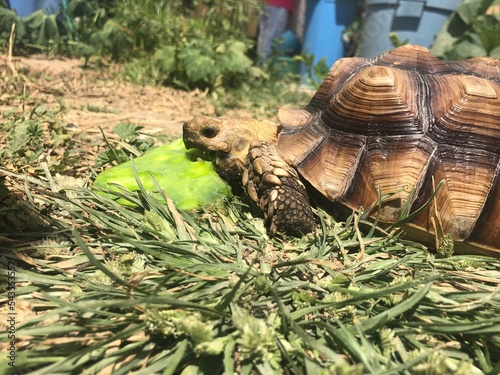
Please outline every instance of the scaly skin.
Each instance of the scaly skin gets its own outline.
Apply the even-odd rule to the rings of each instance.
[[[183,137],[186,148],[197,148],[202,150],[215,152],[216,157],[215,162],[217,170],[222,177],[229,179],[240,178],[245,168],[245,160],[249,149],[250,143],[254,140],[260,140],[273,143],[276,143],[278,130],[278,126],[272,122],[266,121],[260,121],[250,118],[239,119],[226,117],[214,118],[203,116],[194,118],[190,121],[185,123],[183,127]]]
[[[277,134],[279,129],[277,125],[267,121],[259,121],[252,119],[241,119],[198,117],[184,124],[183,131],[184,142],[187,148],[197,148],[215,152],[217,170],[221,176],[228,178],[240,177],[250,197],[262,211],[270,232],[273,236],[279,231],[294,235],[299,235],[307,233],[313,230],[315,223],[315,217],[312,211],[307,192],[296,171],[283,160],[276,149]]]
[[[300,180],[297,171],[283,161],[274,144],[260,141],[253,141],[250,146],[246,166],[242,180],[249,196],[258,206],[262,210],[271,234],[275,235],[278,231],[298,236],[312,231],[315,224],[315,217],[312,211],[307,192],[305,187]]]

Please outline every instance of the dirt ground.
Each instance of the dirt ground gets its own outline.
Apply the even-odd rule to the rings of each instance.
[[[28,58],[14,58],[11,64],[5,64],[6,69],[14,67],[29,93],[30,99],[48,105],[57,105],[59,99],[69,108],[63,119],[68,126],[91,135],[100,133],[100,127],[108,134],[116,124],[127,121],[144,126],[143,132],[152,135],[159,134],[180,135],[182,131],[182,124],[196,115],[214,115],[214,108],[207,98],[207,92],[198,91],[188,92],[166,87],[141,86],[111,78],[119,67],[111,67],[100,70],[95,68],[87,69],[83,67],[81,59],[47,58],[43,56],[32,56]],[[0,110],[7,107],[1,105],[1,98],[5,93],[0,93]]]

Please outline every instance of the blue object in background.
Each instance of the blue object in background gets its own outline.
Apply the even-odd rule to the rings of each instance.
[[[294,32],[288,29],[279,39],[283,41],[278,48],[281,56],[290,57],[300,54],[301,50],[301,45],[300,41]]]
[[[342,39],[342,35],[344,31],[352,22],[357,15],[358,1],[354,0],[308,0],[306,10],[306,19],[303,52],[309,54],[314,54],[315,58],[314,62],[317,63],[322,57],[326,57],[326,64],[331,67],[335,61],[343,57],[346,51]]]
[[[11,9],[15,9],[19,17],[23,18],[24,17],[28,16],[34,12],[41,9],[45,10],[47,14],[54,13],[57,9],[59,5],[59,0],[9,0]]]
[[[389,38],[389,33],[395,32],[403,43],[407,38],[411,44],[417,44],[429,48],[433,42],[436,35],[450,15],[464,0],[366,0],[366,12],[358,51],[358,55],[364,57],[373,57],[390,50],[394,48]]]

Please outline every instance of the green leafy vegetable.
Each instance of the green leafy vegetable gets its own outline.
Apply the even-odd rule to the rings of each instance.
[[[178,209],[185,210],[195,209],[213,202],[225,196],[229,197],[231,193],[230,187],[217,175],[211,162],[201,159],[199,150],[186,150],[181,138],[171,143],[151,150],[133,160],[133,166],[131,161],[113,167],[100,173],[94,183],[95,187],[111,190],[117,192],[121,191],[120,186],[132,191],[138,191],[139,187],[134,174],[135,169],[141,183],[145,189],[152,192],[161,200],[161,194],[156,187],[155,180],[158,185],[174,203]],[[119,198],[117,193],[117,200],[121,203],[131,205],[129,201]],[[102,193],[108,196],[113,196],[108,193]]]

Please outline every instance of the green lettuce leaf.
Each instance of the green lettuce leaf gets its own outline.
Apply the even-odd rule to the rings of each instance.
[[[179,210],[192,210],[209,204],[223,197],[231,197],[231,190],[228,184],[218,176],[214,169],[213,163],[200,158],[201,152],[197,150],[187,150],[181,138],[169,144],[153,149],[134,159],[133,163],[140,181],[146,190],[150,191],[161,199],[161,195],[151,177],[153,177]],[[94,182],[94,187],[117,191],[121,190],[113,184],[119,185],[131,191],[139,190],[133,171],[131,161],[106,169],[99,174]],[[131,203],[121,199],[116,200],[121,203],[126,205]],[[101,193],[110,197],[115,198],[113,194]]]

